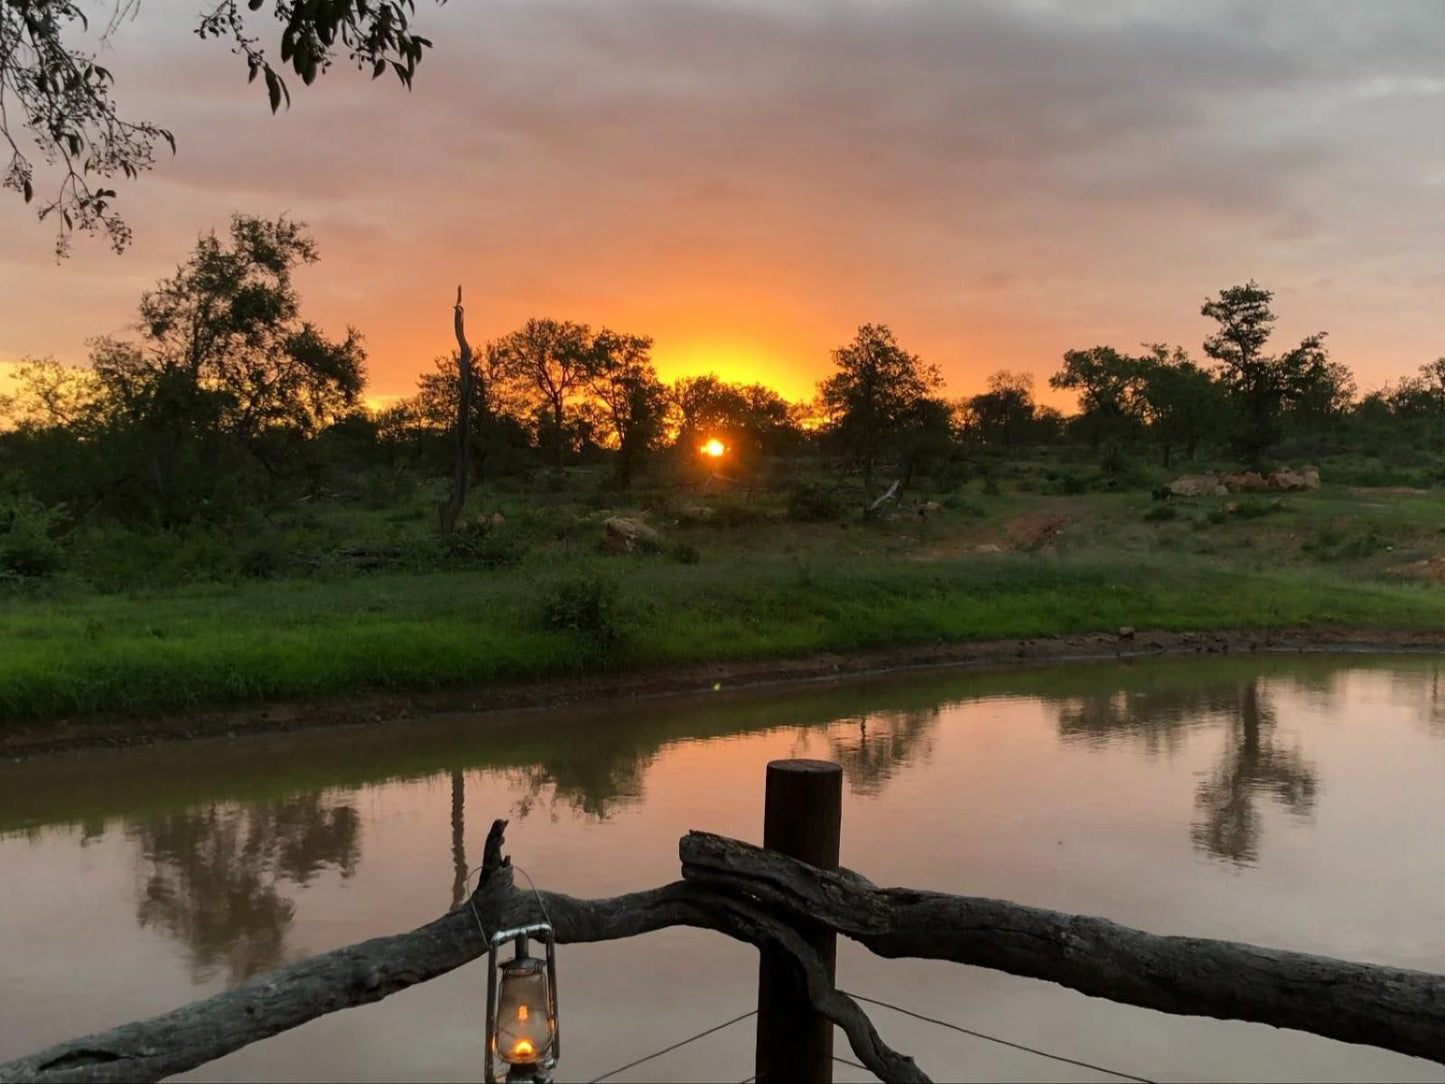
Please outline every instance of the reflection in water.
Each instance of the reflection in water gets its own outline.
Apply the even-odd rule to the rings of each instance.
[[[137,841],[146,864],[137,915],[140,926],[159,930],[187,945],[194,980],[203,982],[223,967],[231,985],[277,966],[284,961],[285,935],[294,915],[294,903],[284,893],[283,881],[304,886],[321,868],[336,867],[344,878],[354,874],[359,857],[359,817],[353,805],[328,802],[320,793],[311,793],[273,802],[244,805],[211,805],[163,814],[126,824],[127,836]]]
[[[872,713],[828,727],[826,737],[831,759],[842,765],[845,778],[854,794],[875,797],[899,768],[918,760],[927,761],[932,751],[932,736],[941,717],[941,705],[895,712]]]
[[[1191,836],[1197,847],[1240,864],[1253,863],[1258,857],[1260,829],[1255,803],[1256,795],[1269,795],[1298,817],[1311,816],[1319,786],[1313,768],[1296,750],[1280,748],[1272,739],[1277,717],[1271,706],[1261,697],[1258,681],[1249,681],[1238,688],[1237,708],[1231,720],[1224,757],[1208,779],[1201,783],[1196,794],[1196,804],[1204,819],[1191,827]]]
[[[1312,815],[1319,788],[1315,769],[1297,750],[1280,747],[1274,739],[1276,716],[1257,677],[1214,686],[1135,693],[1119,691],[1064,700],[1059,707],[1060,736],[1102,745],[1119,736],[1139,741],[1150,755],[1178,750],[1188,730],[1223,722],[1227,736],[1223,757],[1197,789],[1195,803],[1201,818],[1191,826],[1191,837],[1197,849],[1241,865],[1258,861],[1261,827],[1256,801],[1261,794],[1274,799],[1300,818]]]
[[[464,897],[468,873],[465,846],[465,783],[464,772],[454,768],[451,772],[451,806],[450,810],[451,850],[454,874],[450,907],[457,908]]]

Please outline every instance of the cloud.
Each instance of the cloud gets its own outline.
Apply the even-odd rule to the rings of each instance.
[[[446,341],[448,292],[464,279],[476,325],[490,333],[541,312],[650,331],[665,365],[712,364],[743,377],[769,376],[799,394],[827,367],[827,351],[864,320],[885,320],[965,390],[1002,365],[1047,374],[1063,349],[1089,341],[1200,340],[1199,301],[1213,289],[1253,275],[1280,290],[1283,333],[1327,325],[1340,358],[1363,369],[1413,366],[1434,332],[1426,320],[1392,318],[1401,307],[1440,300],[1429,274],[1445,236],[1439,193],[1445,10],[1433,4],[980,3],[512,0],[421,9],[435,46],[410,93],[338,68],[273,118],[233,57],[178,30],[172,8],[148,4],[120,38],[112,65],[131,105],[176,130],[182,151],[124,194],[142,242],[122,263],[88,254],[53,272],[43,238],[14,206],[0,206],[0,223],[27,251],[1,272],[27,278],[17,301],[0,300],[0,328],[25,327],[5,349],[75,354],[80,337],[121,324],[143,281],[170,269],[198,230],[223,224],[230,211],[291,212],[313,224],[324,260],[303,282],[308,300],[333,327],[356,321],[368,332],[379,393],[397,393]]]

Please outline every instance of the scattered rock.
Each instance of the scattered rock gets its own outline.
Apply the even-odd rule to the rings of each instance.
[[[1233,514],[1238,512],[1239,506],[1237,502],[1227,502],[1223,507],[1223,511],[1227,514]]]
[[[1000,554],[1004,552],[1003,547],[993,543],[986,543],[974,547],[970,552],[976,554]]]
[[[490,526],[493,528],[498,528],[504,525],[506,521],[502,513],[499,511],[493,513],[490,518]]]
[[[1269,480],[1257,473],[1252,471],[1224,476],[1221,482],[1232,493],[1248,492],[1259,492],[1266,491],[1271,488]]]
[[[1305,490],[1309,487],[1303,475],[1288,469],[1282,469],[1270,473],[1268,480],[1269,488],[1274,489],[1288,491]]]
[[[1177,496],[1189,497],[1223,495],[1228,492],[1214,473],[1181,476],[1169,485],[1170,492]]]
[[[649,551],[657,548],[660,544],[660,536],[656,530],[636,518],[613,516],[603,522],[604,532],[602,543],[604,551],[612,553],[631,553],[638,550]]]
[[[921,517],[925,517],[936,514],[942,511],[942,507],[940,503],[936,501],[930,500],[919,506],[918,513]]]
[[[1307,465],[1301,469],[1301,475],[1304,481],[1306,490],[1319,490],[1321,483],[1320,474],[1317,466]]]
[[[1117,633],[1120,639],[1133,639],[1136,631],[1132,626],[1120,626]]]

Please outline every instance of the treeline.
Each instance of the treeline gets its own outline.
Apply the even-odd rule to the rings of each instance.
[[[1049,384],[1078,396],[1078,412],[1068,416],[1038,403],[1028,375],[998,371],[979,395],[949,399],[937,369],[904,348],[884,325],[866,325],[832,354],[833,370],[809,403],[789,403],[767,386],[733,384],[708,374],[663,383],[651,362],[649,337],[566,321],[536,318],[474,351],[468,468],[474,483],[518,479],[584,462],[604,466],[611,486],[626,490],[643,475],[662,480],[755,476],[777,462],[812,456],[825,469],[860,475],[866,501],[886,479],[907,486],[923,475],[944,486],[966,466],[1045,446],[1089,455],[1107,477],[1145,459],[1167,466],[1206,455],[1263,467],[1271,457],[1320,456],[1353,448],[1445,447],[1445,358],[1421,367],[1420,374],[1360,398],[1348,368],[1328,358],[1323,332],[1279,352],[1271,349],[1272,294],[1253,282],[1223,290],[1200,310],[1216,324],[1197,362],[1183,348],[1158,344],[1132,354],[1106,345],[1068,351]],[[299,223],[237,216],[225,237],[205,236],[185,263],[140,298],[135,337],[93,339],[87,368],[30,360],[19,369],[19,392],[0,406],[0,535],[23,518],[46,532],[93,521],[171,525],[252,515],[268,506],[344,491],[358,475],[441,477],[451,465],[460,386],[456,356],[437,359],[411,396],[378,410],[364,405],[366,354],[358,331],[333,340],[302,318],[292,273],[319,258],[313,242]],[[712,441],[726,450],[713,460],[701,452]]]

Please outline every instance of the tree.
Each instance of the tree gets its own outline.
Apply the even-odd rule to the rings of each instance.
[[[650,359],[651,339],[647,337],[616,333],[605,328],[598,332],[593,344],[594,357],[589,376],[589,386],[604,410],[617,446],[617,482],[623,489],[628,487],[643,456],[654,447],[663,435],[665,417],[668,404],[666,390],[659,380]]]
[[[998,370],[988,378],[988,391],[966,400],[963,406],[964,429],[975,433],[983,443],[1010,449],[1023,442],[1035,419],[1037,411],[1033,398],[1033,378],[1029,374]]]
[[[1170,348],[1164,344],[1150,344],[1147,348],[1150,352],[1142,361],[1142,384],[1139,394],[1149,437],[1159,448],[1162,466],[1170,468],[1175,451],[1182,450],[1186,458],[1193,459],[1201,443],[1218,431],[1224,407],[1224,390],[1209,371],[1195,364],[1181,347]]]
[[[525,412],[525,389],[521,387],[510,361],[498,342],[488,342],[473,352],[471,364],[473,384],[470,397],[470,457],[473,480],[479,485],[487,480],[494,459],[509,448],[528,446],[528,435],[520,416]],[[455,352],[433,359],[433,370],[419,376],[416,395],[405,402],[404,409],[412,414],[420,436],[451,430],[457,416],[459,383],[457,377],[460,354]],[[406,418],[399,416],[391,420],[392,429],[409,424]]]
[[[761,455],[779,453],[796,444],[800,436],[798,410],[772,389],[760,384],[742,385],[727,382],[710,373],[694,377],[679,378],[671,387],[669,397],[677,418],[676,447],[693,454],[706,440],[717,438],[727,445],[735,461],[743,465]]]
[[[894,436],[923,399],[932,398],[943,382],[938,371],[899,346],[887,325],[862,325],[851,343],[832,352],[837,372],[819,385],[819,397],[828,417],[830,433],[847,447],[863,471],[865,502],[873,498],[873,473],[882,456],[896,450]]]
[[[465,334],[462,289],[459,284],[453,315],[454,333],[458,344],[455,389],[453,486],[448,499],[438,505],[439,533],[444,537],[452,534],[465,503],[471,450],[470,421],[474,379],[472,350]]]
[[[1200,313],[1218,323],[1219,329],[1204,341],[1204,352],[1220,364],[1222,378],[1238,409],[1236,448],[1242,460],[1252,466],[1261,467],[1265,453],[1280,437],[1280,419],[1287,406],[1295,402],[1328,362],[1323,345],[1324,331],[1305,338],[1296,348],[1278,356],[1264,354],[1276,316],[1269,307],[1274,295],[1251,280],[1246,284],[1223,289],[1217,298],[1206,300]]]
[[[364,353],[359,332],[349,327],[344,340],[330,341],[312,324],[302,321],[291,274],[296,266],[316,262],[317,252],[303,225],[284,218],[272,221],[236,215],[225,242],[213,233],[202,236],[189,260],[140,299],[139,343],[102,338],[92,342],[92,361],[106,424],[124,429],[144,461],[140,473],[165,518],[186,514],[173,500],[178,470],[189,464],[200,493],[210,492],[226,464],[226,453],[237,450],[254,458],[273,478],[279,471],[278,458],[268,453],[272,444],[290,437],[310,437],[358,401],[364,382]]]
[[[595,364],[592,335],[587,325],[549,319],[530,319],[523,327],[500,339],[499,347],[516,377],[529,384],[540,400],[548,430],[546,436],[552,443],[555,470],[561,471],[566,461],[568,406],[586,386]]]
[[[1052,388],[1078,392],[1082,426],[1087,432],[1091,448],[1097,450],[1102,442],[1116,447],[1138,428],[1143,410],[1141,395],[1144,379],[1144,365],[1140,359],[1123,354],[1111,347],[1097,346],[1083,350],[1069,350],[1064,355],[1062,368],[1048,380]]]
[[[53,218],[57,226],[56,253],[65,255],[74,229],[105,235],[117,252],[129,244],[131,231],[111,207],[117,192],[104,185],[120,177],[132,179],[152,167],[156,148],[163,142],[175,152],[174,135],[156,124],[122,118],[112,94],[113,75],[90,54],[67,43],[90,26],[81,0],[5,0],[0,5],[0,139],[11,154],[0,183],[30,204],[37,194],[36,156],[57,179],[38,207],[40,219]],[[390,71],[408,88],[429,41],[411,30],[417,0],[248,0],[243,11],[238,0],[207,0],[194,27],[201,38],[225,40],[244,60],[250,81],[262,76],[272,113],[290,100],[289,87],[248,24],[249,16],[266,6],[281,25],[279,60],[308,85],[342,54],[376,78]],[[100,38],[104,45],[139,6],[139,0],[112,0],[113,12]],[[22,148],[27,131],[36,149]]]

